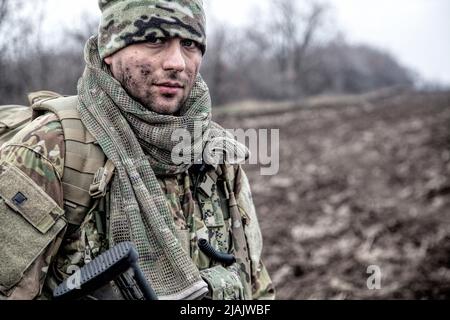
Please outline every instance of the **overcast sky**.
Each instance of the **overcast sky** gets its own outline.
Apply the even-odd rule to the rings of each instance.
[[[450,0],[328,0],[334,9],[336,24],[344,33],[348,41],[355,43],[367,43],[384,49],[395,55],[401,63],[417,71],[427,80],[436,81],[450,85]],[[238,25],[244,25],[258,17],[252,9],[256,6],[260,7],[262,11],[266,10],[272,0],[203,0],[209,5],[211,10],[209,18]],[[83,12],[98,14],[97,0],[84,0],[70,1],[50,0],[50,11],[62,13],[58,15],[48,15],[54,23],[62,23],[67,26],[73,23],[78,24]]]

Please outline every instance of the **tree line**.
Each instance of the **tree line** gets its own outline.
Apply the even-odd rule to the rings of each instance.
[[[245,99],[270,100],[291,100],[326,93],[359,93],[390,86],[412,86],[418,75],[402,65],[388,52],[366,45],[356,45],[348,43],[342,33],[336,32],[337,26],[327,24],[332,18],[333,12],[326,3],[310,0],[273,0],[268,14],[255,16],[247,26],[234,27],[225,22],[209,24],[208,49],[200,72],[209,84],[214,105],[220,105]],[[0,97],[0,104],[26,104],[26,93],[37,90],[51,90],[66,94],[75,94],[77,82],[84,68],[83,50],[86,40],[97,31],[98,22],[94,16],[86,15],[81,24],[62,31],[55,43],[48,45],[41,31],[42,23],[50,13],[45,11],[46,0],[35,0],[31,17],[25,14],[26,4],[24,0],[0,0],[0,31],[4,36],[0,40]]]

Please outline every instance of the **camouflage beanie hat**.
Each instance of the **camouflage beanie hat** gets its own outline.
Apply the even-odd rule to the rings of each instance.
[[[151,40],[162,37],[173,37],[177,36],[198,42],[203,53],[206,51],[206,20],[202,0],[99,0],[99,5],[102,12],[102,16],[99,29],[99,40],[98,44],[100,56],[102,59],[109,56],[123,48],[132,44]]]

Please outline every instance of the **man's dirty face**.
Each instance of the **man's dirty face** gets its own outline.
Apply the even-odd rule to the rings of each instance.
[[[177,113],[186,101],[196,80],[202,60],[202,53],[196,42],[176,37],[174,38],[159,38],[143,43],[135,44],[128,46],[109,57],[105,58],[105,62],[109,65],[113,75],[122,85],[129,95],[148,109],[159,114],[172,115]]]

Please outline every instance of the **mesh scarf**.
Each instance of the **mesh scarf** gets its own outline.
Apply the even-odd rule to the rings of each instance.
[[[199,271],[190,258],[183,250],[177,238],[174,222],[155,174],[175,174],[188,170],[188,165],[175,166],[171,161],[171,152],[174,143],[170,141],[171,133],[177,129],[188,129],[192,134],[195,122],[201,121],[204,134],[212,127],[217,134],[219,127],[211,122],[211,104],[208,88],[199,76],[189,97],[182,109],[182,116],[178,117],[162,115],[149,111],[129,96],[119,83],[112,77],[110,72],[99,56],[96,36],[88,41],[85,50],[86,69],[78,85],[80,116],[87,128],[97,140],[106,155],[116,165],[116,172],[111,187],[110,246],[125,241],[133,241],[140,255],[139,262],[142,270],[160,299],[194,299],[207,291],[207,285],[201,278]],[[193,141],[194,151],[202,147],[202,141]]]

